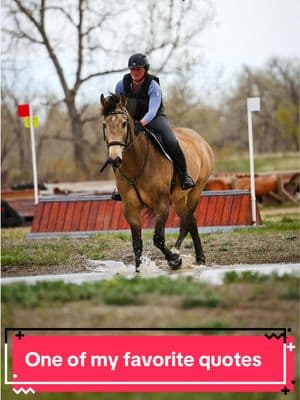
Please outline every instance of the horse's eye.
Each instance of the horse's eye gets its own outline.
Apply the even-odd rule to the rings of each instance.
[[[122,124],[122,127],[125,128],[127,124],[128,123],[124,121]]]

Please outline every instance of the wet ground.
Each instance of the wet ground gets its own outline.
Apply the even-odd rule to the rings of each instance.
[[[182,255],[183,265],[180,270],[172,271],[165,265],[158,265],[148,257],[144,257],[140,270],[139,276],[143,278],[157,277],[163,275],[168,275],[175,279],[180,276],[191,277],[203,282],[215,285],[222,285],[224,277],[227,272],[234,271],[238,273],[245,271],[250,271],[262,274],[269,274],[276,273],[277,275],[290,274],[300,277],[300,264],[289,263],[279,264],[240,264],[230,265],[200,266],[192,264],[193,258],[187,255]],[[85,282],[93,282],[99,280],[108,280],[120,275],[130,279],[136,276],[134,264],[125,265],[122,261],[107,260],[105,261],[91,260],[87,260],[86,267],[86,272],[50,275],[21,276],[15,277],[2,278],[2,284],[18,282],[25,282],[34,284],[39,281],[56,281],[61,280],[65,282],[70,282],[78,284]]]

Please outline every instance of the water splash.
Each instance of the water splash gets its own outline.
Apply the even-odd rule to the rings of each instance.
[[[133,264],[125,265],[122,261],[106,260],[88,260],[87,264],[86,269],[92,272],[96,272],[100,274],[108,274],[112,277],[118,275],[129,277],[136,276],[135,267]],[[138,275],[142,277],[155,277],[168,274],[168,272],[161,267],[156,264],[150,257],[144,255],[141,259],[140,271]]]
[[[130,265],[126,265],[122,262],[121,261],[109,260],[88,260],[87,264],[86,269],[92,272],[97,272],[101,273],[110,274],[111,276],[120,275],[131,275],[134,273],[135,269]]]
[[[143,255],[141,259],[140,274],[140,276],[145,277],[155,277],[168,274],[167,273],[167,272],[162,269],[162,267],[157,266],[157,264],[147,256]]]

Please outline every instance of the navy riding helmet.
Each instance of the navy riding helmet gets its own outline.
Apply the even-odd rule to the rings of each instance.
[[[132,55],[131,55],[128,61],[128,68],[132,68],[145,67],[147,71],[148,70],[150,66],[149,62],[146,56],[147,55],[145,55],[141,53],[136,53]]]

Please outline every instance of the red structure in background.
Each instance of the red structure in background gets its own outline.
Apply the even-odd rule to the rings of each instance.
[[[110,196],[104,195],[63,195],[61,196],[48,196],[40,199],[39,203],[36,207],[32,226],[31,237],[38,237],[39,234],[46,234],[55,236],[55,233],[89,232],[94,233],[98,231],[104,231],[127,230],[129,227],[122,213],[122,203],[111,200]],[[252,224],[251,217],[251,207],[250,194],[248,191],[233,190],[229,191],[203,192],[195,214],[199,227],[243,226]],[[171,206],[169,217],[166,226],[168,228],[177,228],[179,225],[179,218]],[[143,228],[153,228],[155,222],[145,214],[142,223]],[[257,208],[257,221],[261,223],[259,211]]]

